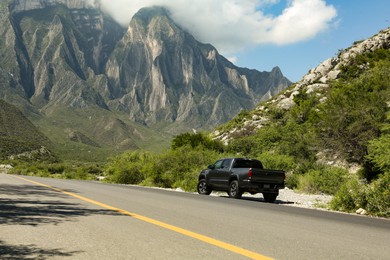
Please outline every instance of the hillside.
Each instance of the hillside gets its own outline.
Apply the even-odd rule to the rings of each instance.
[[[267,99],[283,90],[291,84],[277,66],[269,73],[237,67],[221,55],[212,45],[199,42],[188,32],[179,27],[171,17],[169,11],[161,7],[144,8],[135,14],[127,28],[123,28],[95,4],[80,0],[7,0],[0,3],[0,98],[16,106],[44,132],[63,153],[71,155],[78,151],[102,152],[107,155],[121,151],[141,148],[162,150],[175,134],[194,129],[209,130],[220,124],[228,121],[243,109],[252,109],[259,101]]]
[[[390,29],[387,29],[364,41],[358,42],[349,48],[340,51],[337,57],[330,58],[308,72],[303,79],[275,97],[265,102],[260,103],[254,110],[241,112],[238,116],[231,121],[219,127],[213,133],[213,138],[224,141],[226,144],[234,142],[239,139],[251,138],[259,133],[267,131],[274,127],[290,127],[297,126],[305,134],[312,134],[318,141],[312,143],[313,149],[324,152],[327,150],[332,157],[337,155],[341,160],[345,159],[349,162],[361,162],[364,151],[359,154],[352,154],[351,147],[345,147],[346,143],[342,145],[345,149],[341,147],[331,147],[329,142],[319,145],[319,141],[326,137],[337,139],[343,138],[352,140],[353,136],[343,136],[342,131],[347,132],[354,130],[353,123],[357,121],[365,125],[364,129],[370,129],[369,122],[363,122],[366,113],[370,115],[376,124],[376,129],[372,134],[371,139],[380,136],[379,125],[386,123],[386,113],[388,113],[390,99],[387,73],[389,69]],[[330,133],[330,128],[337,127],[346,127],[339,133]],[[325,125],[327,119],[329,125]],[[311,129],[305,129],[310,125]],[[302,136],[297,136],[300,140]],[[359,115],[351,115],[355,113]]]
[[[302,80],[271,100],[261,103],[253,111],[244,111],[230,122],[219,127],[212,135],[214,139],[224,141],[229,152],[263,159],[269,167],[286,169],[290,173],[287,181],[289,186],[308,192],[334,194],[336,195],[330,206],[336,210],[367,212],[384,216],[390,216],[389,186],[390,174],[390,27],[366,40],[354,43],[350,48],[340,51],[337,57],[331,58],[308,72]]]
[[[46,154],[42,156],[50,155],[46,159],[52,159],[51,153],[46,149],[41,147],[50,147],[51,143],[48,138],[43,135],[17,108],[1,100],[0,101],[0,159],[4,159],[13,156],[19,155],[23,153],[41,150]]]

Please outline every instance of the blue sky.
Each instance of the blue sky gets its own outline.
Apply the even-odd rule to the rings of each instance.
[[[325,60],[336,55],[340,49],[344,49],[352,45],[353,42],[368,38],[376,34],[381,30],[390,27],[390,0],[338,0],[327,1],[327,3],[334,6],[337,11],[337,16],[334,23],[324,31],[320,33],[314,38],[283,46],[272,44],[260,45],[243,51],[237,54],[237,58],[236,65],[244,67],[253,68],[262,71],[269,71],[275,66],[279,66],[284,74],[292,81],[299,81],[310,69],[315,67],[320,63]],[[275,10],[265,10],[267,11],[280,12],[280,6]]]
[[[280,67],[284,75],[292,81],[299,81],[309,70],[325,60],[336,55],[340,49],[344,49],[351,46],[353,42],[365,39],[390,26],[390,0],[195,0],[101,0],[102,8],[109,13],[124,26],[127,26],[131,18],[140,8],[155,5],[165,6],[171,13],[174,20],[183,28],[187,30],[201,42],[210,43],[216,47],[219,52],[239,66],[262,71],[269,71],[276,66]]]

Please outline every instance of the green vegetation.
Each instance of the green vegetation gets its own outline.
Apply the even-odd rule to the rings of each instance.
[[[146,149],[144,150],[162,151],[169,148],[169,143],[170,137],[132,122],[123,114],[114,114],[113,112],[96,107],[92,107],[78,110],[59,106],[54,109],[47,110],[45,116],[32,121],[41,128],[43,132],[53,143],[53,150],[62,160],[69,161],[74,160],[90,162],[106,162],[108,157],[120,154],[127,150]],[[85,138],[73,138],[75,133],[77,137],[79,132]]]
[[[205,134],[196,134],[184,133],[176,137],[172,143],[172,149],[163,154],[153,154],[140,151],[128,152],[110,159],[106,167],[106,173],[109,181],[120,183],[135,184],[168,188],[181,188],[187,191],[196,191],[198,173],[207,166],[218,159],[222,156],[229,156],[221,153],[222,144],[217,141],[213,141]]]
[[[14,168],[10,172],[11,174],[15,174],[31,176],[48,177],[54,178],[69,179],[90,180],[94,180],[98,176],[102,174],[103,166],[98,164],[88,163],[76,163],[72,162],[64,163],[54,163],[34,161],[34,162],[29,161],[29,162],[17,160],[13,160],[11,161],[5,161],[11,164]]]
[[[301,92],[294,96],[295,107],[287,111],[264,104],[270,122],[253,134],[240,134],[229,144],[228,151],[232,153],[239,153],[244,156],[260,158],[266,154],[273,158],[272,166],[280,166],[289,171],[287,178],[288,186],[307,192],[334,194],[335,198],[330,205],[332,209],[353,212],[360,208],[366,209],[369,214],[389,217],[390,203],[389,169],[390,155],[390,113],[389,109],[390,93],[390,50],[380,49],[375,52],[358,55],[347,65],[342,67],[338,80],[331,83],[329,88],[316,93]],[[242,113],[228,124],[221,126],[220,130],[239,128],[243,122],[260,111]],[[326,166],[325,161],[333,163],[353,163],[362,167],[358,174],[351,174],[339,167]]]
[[[106,177],[105,181],[109,182],[129,184],[136,184],[148,186],[155,186],[167,188],[181,188],[187,191],[195,191],[199,172],[207,165],[217,160],[222,156],[230,156],[227,154],[221,155],[222,144],[220,142],[211,140],[206,134],[189,134],[185,133],[177,136],[172,144],[175,147],[164,153],[156,154],[143,151],[128,151],[118,155],[109,158],[107,162],[101,164],[99,163],[76,162],[72,161],[57,163],[30,161],[21,161],[9,160],[3,162],[8,163],[14,166],[10,173],[17,174],[69,179],[93,180],[100,176]]]
[[[297,188],[308,193],[312,193],[316,194],[320,193],[331,194],[335,194],[340,188],[340,187],[345,181],[347,177],[348,173],[345,169],[334,167],[325,167],[323,166],[318,169],[313,169],[309,170],[306,174],[298,176]]]
[[[209,150],[213,150],[218,151],[222,153],[224,151],[224,147],[222,143],[219,141],[213,140],[208,136],[204,133],[197,133],[193,134],[189,133],[184,133],[176,136],[172,141],[172,143],[171,148],[174,150],[184,146],[190,146],[191,148],[195,148],[201,146]]]
[[[352,212],[358,208],[366,208],[371,214],[384,217],[390,217],[390,136],[390,123],[386,122],[383,126],[382,130],[384,134],[378,138],[370,141],[368,145],[368,154],[366,158],[371,164],[374,171],[378,174],[374,180],[370,182],[365,181],[368,179],[358,178],[358,176],[353,176],[343,184],[339,191],[336,194],[334,199],[331,204],[332,209]]]
[[[52,143],[15,107],[1,100],[0,101],[0,160],[6,158],[11,155],[15,155],[40,149],[43,146],[48,148],[52,147]],[[56,160],[52,156],[49,160]],[[48,158],[40,158],[44,160]]]

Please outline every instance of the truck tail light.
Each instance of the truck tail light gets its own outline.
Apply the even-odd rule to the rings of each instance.
[[[248,176],[250,179],[253,175],[252,169],[251,167],[248,171]]]

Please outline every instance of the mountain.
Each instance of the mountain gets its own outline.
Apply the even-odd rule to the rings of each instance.
[[[126,111],[133,120],[151,125],[157,124],[162,121],[170,123],[169,129],[176,127],[185,130],[189,127],[199,129],[210,128],[216,125],[227,121],[240,110],[253,108],[261,100],[265,100],[287,87],[290,83],[282,74],[279,68],[275,67],[271,73],[239,68],[220,55],[216,49],[209,44],[202,44],[187,32],[182,30],[170,17],[169,13],[166,9],[159,7],[141,9],[133,18],[126,33],[117,46],[107,63],[106,70],[110,85],[121,92],[113,93],[114,97],[110,104],[113,109]]]
[[[99,8],[98,2],[88,4],[81,0],[8,0],[0,2],[0,98],[15,105],[43,130],[45,134],[62,148],[69,146],[74,150],[75,143],[95,149],[103,148],[119,150],[147,147],[162,147],[170,135],[194,129],[210,129],[229,120],[241,110],[253,108],[257,103],[278,93],[290,84],[277,66],[270,72],[261,72],[235,66],[221,55],[213,46],[199,42],[187,32],[183,30],[170,18],[169,11],[160,7],[142,8],[132,19],[127,29],[123,28]]]
[[[8,158],[11,156],[16,157],[24,155],[25,156],[35,154],[35,158],[41,154],[46,159],[55,158],[47,148],[52,145],[48,138],[40,131],[15,107],[1,100],[0,101],[0,159]]]

